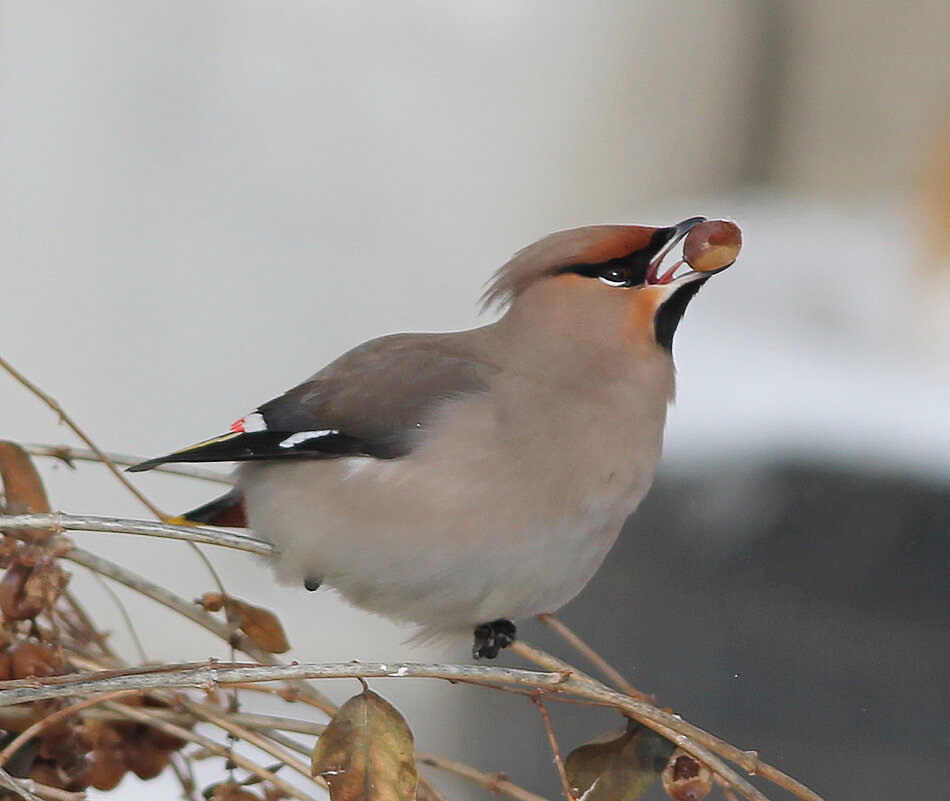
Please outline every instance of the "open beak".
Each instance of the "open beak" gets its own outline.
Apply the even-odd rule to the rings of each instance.
[[[691,230],[698,225],[707,221],[707,217],[697,216],[685,220],[671,227],[672,235],[668,242],[663,246],[648,266],[644,283],[646,285],[667,285],[683,279],[693,280],[709,274],[695,271],[681,258],[661,272],[660,268],[664,259],[680,244]]]

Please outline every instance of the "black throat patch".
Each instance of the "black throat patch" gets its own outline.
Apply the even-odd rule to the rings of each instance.
[[[690,282],[676,290],[657,310],[654,317],[654,332],[657,343],[667,350],[672,351],[673,337],[678,326],[689,303],[708,278],[704,277]]]

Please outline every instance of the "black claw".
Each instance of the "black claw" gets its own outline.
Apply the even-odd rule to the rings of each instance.
[[[322,581],[319,577],[307,576],[304,580],[304,584],[305,588],[309,591],[315,591],[321,587]]]
[[[509,620],[505,619],[499,619],[494,621],[476,626],[474,631],[473,658],[478,659],[495,659],[500,651],[516,640],[516,625]]]

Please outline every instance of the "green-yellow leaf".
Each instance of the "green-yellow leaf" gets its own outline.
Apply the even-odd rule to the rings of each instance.
[[[350,699],[338,710],[317,742],[312,755],[312,775],[324,775],[329,785],[331,801],[413,801],[418,777],[414,756],[414,743],[410,729],[400,713],[381,697],[368,689]]]
[[[610,732],[590,743],[574,750],[565,760],[565,771],[575,796],[590,801],[635,801],[654,783],[666,764],[674,748],[673,744],[651,730],[630,721],[626,730]]]

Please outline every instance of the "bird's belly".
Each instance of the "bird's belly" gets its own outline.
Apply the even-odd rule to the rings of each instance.
[[[300,585],[307,578],[317,578],[357,606],[396,619],[419,624],[429,634],[450,633],[500,618],[516,619],[556,609],[571,599],[586,585],[617,537],[624,520],[649,487],[653,469],[633,486],[620,486],[568,498],[563,477],[503,476],[474,457],[445,470],[437,464],[355,457],[275,466],[248,464],[241,468],[238,481],[245,490],[250,526],[279,549],[278,578]]]

